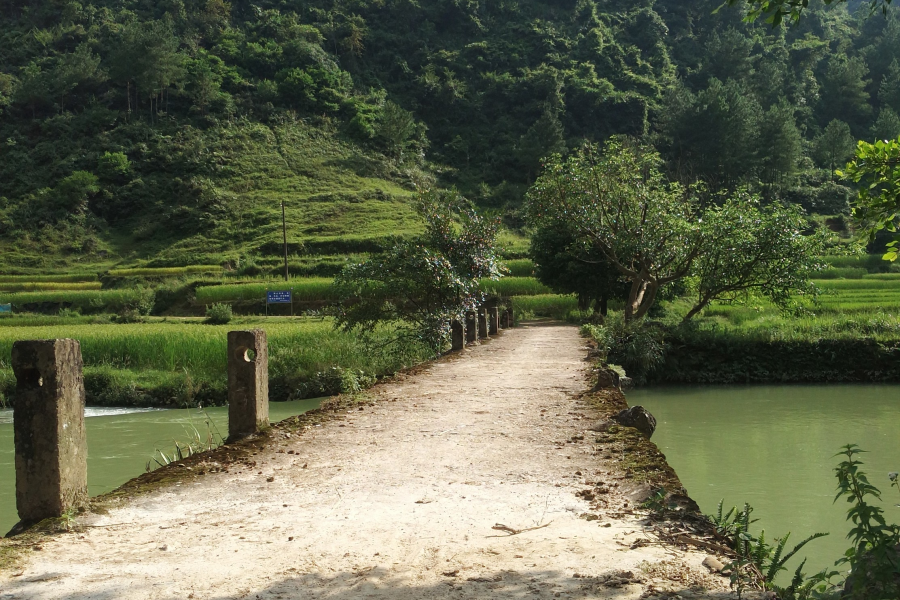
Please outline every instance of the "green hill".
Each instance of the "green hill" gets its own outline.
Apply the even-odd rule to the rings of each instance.
[[[893,15],[867,19],[843,5],[812,8],[798,26],[773,30],[764,25],[743,23],[738,8],[714,12],[719,0],[517,0],[498,2],[471,0],[313,0],[309,2],[196,0],[143,1],[135,0],[7,0],[0,15],[0,273],[105,269],[115,266],[235,265],[276,260],[280,252],[280,204],[285,201],[292,254],[302,257],[367,252],[417,227],[409,202],[418,184],[454,185],[480,205],[500,210],[513,233],[521,225],[520,204],[545,155],[620,132],[644,137],[662,149],[672,178],[704,179],[713,190],[745,185],[827,215],[845,210],[851,190],[832,181],[831,168],[845,158],[854,139],[900,134],[900,21]],[[522,252],[522,239],[505,235]]]

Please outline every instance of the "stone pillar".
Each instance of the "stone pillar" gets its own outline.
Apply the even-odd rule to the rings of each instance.
[[[489,325],[488,331],[490,335],[495,335],[498,333],[499,325],[499,310],[496,306],[488,309]]]
[[[228,392],[229,414],[229,440],[234,440],[260,431],[269,426],[268,397],[268,361],[267,338],[264,330],[256,329],[247,331],[228,331]]]
[[[479,338],[488,338],[488,333],[487,320],[484,307],[478,311],[478,334]]]
[[[472,343],[477,341],[477,321],[475,313],[471,310],[466,313],[465,336],[466,343]]]
[[[457,351],[464,350],[465,344],[465,329],[462,323],[456,319],[451,322],[451,335],[452,351]]]
[[[17,381],[14,403],[14,434],[17,510],[22,523],[30,524],[48,518],[60,516],[87,503],[87,449],[84,419],[85,393],[83,378],[83,365],[79,341],[71,339],[18,341],[13,344],[11,355],[12,368]]]

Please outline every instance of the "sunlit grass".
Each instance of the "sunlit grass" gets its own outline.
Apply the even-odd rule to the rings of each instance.
[[[232,284],[225,284],[218,286],[207,286],[196,288],[196,301],[201,304],[210,304],[218,302],[229,302],[255,300],[264,301],[267,291],[277,291],[292,290],[294,300],[300,302],[330,301],[335,298],[331,287],[332,279],[328,278],[299,278],[285,282],[274,279],[267,282]]]
[[[223,271],[223,267],[216,265],[192,265],[194,266],[174,267],[113,269],[109,270],[107,274],[112,277],[175,277],[192,274],[221,274]]]
[[[0,283],[0,293],[6,292],[45,291],[68,290],[97,290],[101,289],[102,285],[100,281],[78,282],[26,282],[6,282]]]

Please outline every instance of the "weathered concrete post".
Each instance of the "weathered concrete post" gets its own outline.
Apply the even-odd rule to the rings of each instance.
[[[17,381],[14,404],[14,434],[17,510],[22,523],[30,524],[47,518],[60,516],[87,503],[87,448],[84,421],[85,392],[83,378],[83,365],[79,341],[71,339],[17,341],[13,345],[11,355],[12,368]]]
[[[269,426],[268,397],[268,359],[267,338],[264,330],[256,329],[247,331],[228,331],[228,392],[229,414],[229,440],[234,440],[260,431]]]
[[[465,336],[466,343],[472,343],[477,341],[477,322],[475,313],[471,310],[466,313]]]
[[[499,308],[495,306],[488,309],[489,323],[489,335],[495,335],[498,333],[499,325]]]
[[[451,322],[451,351],[457,351],[464,350],[465,344],[465,329],[463,325],[460,321],[454,319]]]
[[[486,314],[486,309],[480,308],[478,314],[478,334],[479,338],[488,338],[488,331]]]

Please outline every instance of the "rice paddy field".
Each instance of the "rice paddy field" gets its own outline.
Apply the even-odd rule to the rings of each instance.
[[[267,291],[292,290],[294,300],[298,302],[327,302],[334,299],[331,289],[332,278],[298,278],[287,282],[275,280],[260,282],[253,282],[197,287],[195,294],[196,303],[205,305],[214,303],[248,301],[254,300],[263,301]]]
[[[764,299],[750,299],[743,305],[715,305],[704,310],[699,326],[719,328],[759,340],[776,340],[843,339],[867,337],[882,341],[900,340],[900,274],[870,274],[860,279],[816,280],[820,294],[815,302],[810,300],[801,302],[793,314],[784,314],[776,307]],[[673,314],[679,312],[677,305],[683,301],[671,302]]]
[[[285,397],[304,397],[309,393],[339,391],[346,383],[392,372],[427,358],[425,350],[411,347],[399,353],[373,351],[355,336],[334,330],[331,320],[307,317],[294,319],[241,317],[224,326],[205,325],[198,319],[154,317],[143,323],[115,323],[112,312],[154,305],[154,296],[163,293],[190,294],[195,316],[212,303],[262,303],[267,290],[293,289],[295,301],[325,304],[333,300],[330,277],[304,277],[285,282],[275,278],[230,275],[204,264],[193,267],[130,269],[108,272],[106,276],[160,278],[168,282],[121,289],[101,289],[101,279],[91,275],[0,276],[0,304],[12,303],[13,315],[0,314],[0,403],[9,395],[13,381],[9,360],[12,343],[20,339],[71,337],[81,341],[89,396],[95,403],[188,405],[206,394],[207,402],[220,402],[224,393],[226,331],[260,326],[268,332],[270,343],[270,369],[277,392]],[[816,283],[821,292],[816,302],[805,300],[788,316],[763,299],[750,298],[742,305],[713,305],[695,320],[699,330],[747,340],[875,339],[881,341],[900,341],[900,273],[874,272],[884,266],[868,257],[830,257],[832,262]],[[575,296],[554,294],[532,276],[534,267],[529,259],[514,259],[505,262],[509,277],[481,282],[483,291],[509,298],[517,319],[539,317],[576,320],[582,317]],[[677,299],[666,304],[667,319],[675,321],[687,311],[688,299]],[[382,341],[389,339],[390,331],[379,332]],[[613,302],[610,310],[622,309]]]
[[[336,376],[339,389],[343,378],[370,378],[391,373],[426,359],[428,355],[424,348],[408,347],[399,352],[376,352],[358,337],[335,329],[330,319],[241,319],[222,326],[206,325],[199,321],[161,321],[131,324],[86,324],[61,318],[58,325],[38,324],[29,326],[18,322],[4,326],[0,319],[0,394],[11,391],[13,376],[9,362],[13,342],[25,339],[74,338],[80,342],[90,403],[114,404],[114,398],[101,402],[91,396],[91,380],[105,382],[112,386],[162,387],[177,395],[186,393],[185,388],[206,386],[216,390],[225,390],[227,332],[236,329],[263,328],[268,335],[270,377],[281,385],[301,386],[309,382]],[[375,347],[387,341],[392,333],[388,328],[376,333]],[[280,390],[285,397],[309,396],[296,390]],[[168,404],[189,404],[192,399],[175,397]],[[323,390],[336,393],[343,390]]]
[[[147,301],[148,296],[152,302],[153,291],[146,288],[116,289],[107,290],[95,289],[59,289],[23,291],[3,291],[0,286],[0,304],[12,304],[14,312],[27,312],[31,307],[43,304],[73,308],[86,312],[107,312],[114,313]]]

